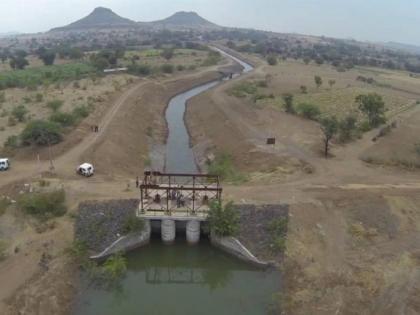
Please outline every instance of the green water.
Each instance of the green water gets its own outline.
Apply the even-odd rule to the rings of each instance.
[[[80,295],[75,310],[74,315],[216,315],[252,315],[267,314],[274,294],[280,290],[280,273],[276,271],[262,271],[240,261],[224,253],[213,247],[206,241],[201,241],[200,245],[190,246],[179,240],[175,245],[163,245],[160,240],[155,240],[148,246],[140,249],[127,255],[128,263],[128,272],[115,289],[109,290],[91,287],[85,288]]]

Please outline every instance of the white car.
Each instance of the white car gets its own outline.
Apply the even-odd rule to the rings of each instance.
[[[85,164],[81,164],[77,169],[77,173],[86,177],[89,177],[93,175],[94,173],[94,169],[93,165],[88,163],[83,163]]]
[[[9,169],[10,167],[10,163],[8,158],[0,158],[0,171],[5,171]]]

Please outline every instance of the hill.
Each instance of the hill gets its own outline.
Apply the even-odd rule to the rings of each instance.
[[[182,11],[176,13],[169,17],[165,19],[157,21],[146,23],[155,28],[160,28],[183,29],[193,29],[204,30],[217,29],[221,29],[222,27],[215,24],[205,19],[199,15],[195,12],[186,12]]]
[[[124,28],[137,27],[137,23],[131,20],[124,18],[120,16],[115,13],[110,9],[102,7],[94,8],[94,11],[87,16],[77,21],[66,26],[53,29],[50,31],[60,31],[87,30],[101,28],[108,28],[106,29],[115,28]]]

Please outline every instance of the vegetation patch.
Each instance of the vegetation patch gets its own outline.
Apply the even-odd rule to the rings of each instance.
[[[223,206],[221,202],[214,202],[210,205],[210,209],[208,218],[211,231],[218,236],[222,236],[224,237],[229,236],[233,236],[238,233],[239,227],[239,213],[235,207],[234,207],[232,201]]]
[[[65,214],[67,210],[65,203],[65,190],[57,190],[57,191],[41,193],[32,193],[24,195],[18,200],[18,204],[21,209],[26,213],[34,216],[41,220],[47,220],[56,217],[61,216]]]
[[[227,153],[221,153],[217,154],[214,160],[208,163],[208,170],[209,174],[215,175],[219,176],[222,180],[235,183],[240,183],[246,181],[246,176],[237,171],[234,165],[233,159],[231,155]]]

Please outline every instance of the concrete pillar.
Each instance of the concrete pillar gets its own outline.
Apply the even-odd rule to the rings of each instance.
[[[146,236],[147,240],[150,241],[151,235],[151,224],[150,220],[146,219],[144,221],[144,227],[143,231]]]
[[[163,219],[161,222],[161,237],[163,242],[166,243],[171,243],[175,241],[176,231],[176,225],[174,220],[168,219]]]
[[[200,221],[196,220],[189,220],[191,221],[187,221],[186,228],[186,236],[187,242],[191,244],[195,244],[199,242],[200,238]]]

